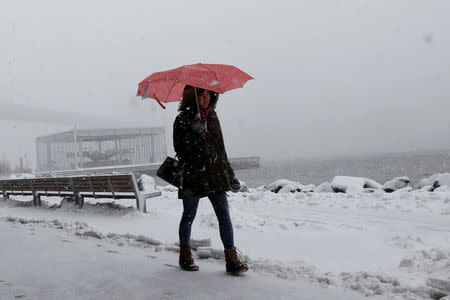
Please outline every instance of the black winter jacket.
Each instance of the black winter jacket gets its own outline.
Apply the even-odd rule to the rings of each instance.
[[[204,122],[198,120],[194,111],[184,110],[177,116],[173,125],[173,141],[174,149],[179,159],[183,166],[182,187],[178,190],[178,198],[191,197],[195,196],[204,197],[211,193],[231,191],[230,179],[234,177],[234,172],[228,160],[224,144],[223,137],[218,117],[214,110],[211,110]]]

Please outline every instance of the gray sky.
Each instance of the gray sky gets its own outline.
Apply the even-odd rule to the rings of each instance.
[[[217,110],[220,118],[229,156],[259,155],[264,159],[289,158],[444,148],[450,148],[450,2],[446,0],[312,1],[177,1],[9,1],[1,0],[0,29],[0,154],[14,162],[17,154],[26,154],[34,166],[35,137],[71,129],[75,123],[81,128],[167,126],[168,151],[172,153],[171,134],[178,104],[170,103],[164,111],[152,100],[135,97],[138,82],[151,73],[197,62],[231,64],[241,68],[255,78],[243,88],[222,95]]]

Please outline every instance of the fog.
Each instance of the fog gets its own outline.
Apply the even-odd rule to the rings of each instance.
[[[164,1],[2,1],[0,20],[0,155],[14,162],[18,155],[27,155],[30,165],[35,166],[35,137],[74,128],[96,128],[166,126],[168,154],[173,153],[171,140],[172,124],[177,112],[177,103],[169,103],[165,111],[153,100],[136,97],[137,84],[151,73],[197,62],[231,64],[240,68],[255,78],[240,89],[221,95],[217,108],[229,157],[260,155],[264,159],[294,159],[311,157],[450,148],[450,1],[350,1]]]

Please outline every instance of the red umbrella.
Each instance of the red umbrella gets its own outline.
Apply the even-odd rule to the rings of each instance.
[[[138,88],[137,95],[143,98],[151,98],[157,100],[160,105],[165,108],[161,102],[172,102],[181,100],[185,85],[193,86],[213,91],[221,94],[232,89],[241,88],[249,80],[253,79],[250,75],[235,67],[230,65],[210,64],[205,64],[199,63],[191,65],[185,65],[175,69],[154,73],[149,76],[139,83]]]

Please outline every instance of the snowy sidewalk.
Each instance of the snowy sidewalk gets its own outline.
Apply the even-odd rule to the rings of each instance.
[[[112,270],[121,276],[116,282],[120,286],[127,282],[126,287],[136,284],[151,295],[151,283],[146,283],[153,277],[170,280],[165,289],[174,288],[185,297],[197,297],[196,291],[206,298],[219,293],[219,297],[242,295],[254,289],[253,296],[261,295],[278,299],[282,295],[288,298],[307,297],[316,293],[329,293],[323,299],[340,299],[341,292],[332,293],[333,289],[357,293],[357,299],[372,296],[376,299],[438,299],[439,295],[450,294],[450,192],[406,191],[352,194],[320,193],[281,193],[263,192],[252,189],[247,193],[230,193],[229,202],[236,243],[249,258],[250,273],[239,281],[224,276],[222,250],[217,221],[209,200],[201,200],[191,236],[197,240],[208,240],[210,250],[193,252],[201,268],[201,273],[188,275],[164,264],[176,264],[178,255],[172,252],[178,239],[177,230],[182,208],[176,192],[159,187],[163,195],[148,202],[149,214],[142,214],[122,201],[120,206],[89,201],[81,210],[64,200],[61,207],[48,208],[62,199],[43,198],[46,207],[31,207],[30,198],[17,196],[15,201],[0,201],[0,229],[8,224],[33,230],[39,236],[51,230],[58,236],[68,235],[54,240],[44,235],[50,241],[32,253],[50,253],[60,255],[55,249],[61,247],[69,247],[66,255],[87,252],[84,256],[91,257],[99,256],[97,248],[103,248],[102,257],[97,258],[107,266],[116,265],[124,253],[139,267],[128,272],[119,268]],[[70,270],[71,282],[76,278],[84,278],[86,272]],[[93,239],[95,249],[91,254],[85,244]],[[18,242],[4,236],[5,244]],[[142,288],[136,278],[146,278]],[[47,281],[42,280],[37,287],[47,286]],[[176,281],[189,281],[190,285],[184,286]],[[15,284],[22,281],[19,273]],[[192,282],[194,278],[207,283]],[[163,297],[162,292],[156,292],[158,297]],[[104,252],[105,248],[117,252]],[[60,242],[63,238],[72,242]],[[81,260],[75,256],[69,260]],[[84,249],[77,253],[74,248]],[[47,260],[51,265],[51,256]],[[108,278],[114,278],[113,272]],[[13,281],[9,278],[0,280]]]
[[[224,266],[215,262],[199,261],[200,272],[189,273],[180,271],[171,265],[176,264],[177,255],[168,251],[154,252],[148,249],[129,247],[119,247],[95,238],[81,238],[56,229],[37,226],[25,226],[19,223],[0,221],[0,240],[3,241],[0,250],[0,299],[160,299],[340,299],[362,299],[361,295],[346,292],[334,287],[324,288],[298,281],[292,281],[263,276],[251,271],[240,277],[232,277],[225,274]]]

